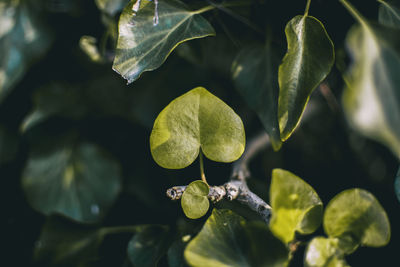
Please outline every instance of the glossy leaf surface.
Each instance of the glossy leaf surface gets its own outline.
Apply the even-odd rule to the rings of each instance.
[[[245,48],[238,54],[232,66],[232,74],[233,80],[237,89],[247,103],[258,115],[265,129],[269,135],[273,146],[275,150],[279,149],[282,143],[280,137],[279,126],[277,117],[278,101],[279,87],[277,79],[278,75],[279,57],[269,42],[264,46],[258,45]]]
[[[190,183],[186,188],[182,196],[181,201],[181,205],[184,212],[187,217],[191,219],[198,219],[206,214],[209,208],[209,202],[208,198],[209,190],[209,186],[201,180],[197,180]]]
[[[128,244],[127,253],[129,259],[133,266],[137,266],[150,267],[157,266],[157,264],[160,259],[166,252],[170,243],[170,238],[171,238],[168,227],[159,225],[147,225],[149,226],[138,227],[137,231]]]
[[[38,10],[31,6],[25,1],[1,1],[0,4],[0,89],[0,104],[15,85],[22,77],[27,70],[31,62],[39,58],[47,49],[50,43],[50,37],[41,23],[38,18]]]
[[[381,4],[379,8],[379,22],[383,25],[391,27],[400,28],[400,3],[399,3],[395,1],[390,1],[378,0]]]
[[[281,135],[281,139],[284,141],[288,139],[299,123],[304,110],[312,92],[325,78],[329,73],[334,62],[334,49],[333,44],[324,27],[320,21],[313,17],[307,16],[296,16],[287,24],[285,30],[288,46],[288,50],[279,68],[279,74],[278,78],[280,86],[278,108],[278,117]]]
[[[293,240],[295,236],[295,232],[302,234],[309,234],[315,231],[321,223],[322,219],[322,203],[314,189],[300,178],[290,172],[280,169],[274,169],[272,173],[272,178],[270,190],[270,199],[272,210],[273,210],[270,225],[271,231],[286,244]]]
[[[326,208],[323,221],[325,231],[328,236],[343,239],[348,243],[360,244],[366,246],[377,247],[386,245],[390,239],[390,224],[386,212],[372,194],[362,189],[350,189],[342,192],[335,196],[329,203]]]
[[[213,210],[212,216],[210,216],[200,232],[187,246],[184,254],[186,260],[190,266],[201,267],[215,266],[216,267],[229,266],[233,267],[252,266],[287,266],[288,262],[288,252],[285,246],[269,232],[268,226],[260,222],[247,222],[240,216],[229,210]]]
[[[139,9],[137,13],[132,10],[135,1],[131,1],[123,11],[119,23],[119,34],[113,68],[116,71],[130,83],[136,80],[145,71],[151,71],[161,66],[171,52],[178,45],[183,42],[193,39],[209,36],[215,34],[214,30],[208,22],[195,11],[189,11],[184,4],[176,0],[166,0],[158,2],[158,22],[154,22],[154,3],[152,2]]]
[[[38,211],[44,214],[49,215],[55,213],[60,213],[77,221],[86,222],[95,222],[100,220],[104,216],[106,211],[112,204],[118,195],[121,188],[121,177],[119,165],[115,160],[96,145],[88,143],[77,143],[67,140],[59,140],[56,145],[49,145],[47,148],[39,145],[40,149],[35,147],[28,160],[27,165],[23,173],[22,181],[22,185],[29,203]]]
[[[307,267],[349,267],[344,258],[344,254],[340,251],[339,246],[339,240],[332,238],[316,237],[310,241],[307,246],[305,254],[304,265]]]
[[[245,135],[243,123],[238,115],[227,105],[221,100],[202,87],[198,87],[177,98],[161,111],[154,123],[150,138],[150,147],[153,158],[161,167],[172,169],[178,169],[186,167],[192,163],[197,157],[201,148],[205,156],[211,160],[219,162],[231,162],[238,159],[244,151],[245,143]]]
[[[370,23],[363,18],[353,7],[346,2],[343,2],[353,15],[357,18],[359,25],[353,26],[349,32],[346,40],[348,49],[353,62],[350,68],[344,77],[346,82],[346,87],[342,97],[344,110],[350,125],[364,135],[382,143],[392,150],[397,157],[400,157],[400,108],[400,75],[397,73],[400,68],[400,30]]]

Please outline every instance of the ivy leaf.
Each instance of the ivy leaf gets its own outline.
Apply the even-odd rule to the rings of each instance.
[[[31,6],[25,1],[1,1],[0,6],[0,95],[0,104],[16,84],[22,77],[32,62],[40,57],[48,48],[50,44],[50,37],[38,19],[38,11],[35,7]]]
[[[341,251],[339,247],[339,240],[335,238],[315,237],[309,243],[306,248],[304,264],[307,267],[349,267],[344,258],[344,254]]]
[[[151,2],[142,8],[136,13],[132,10],[135,1],[131,1],[123,11],[119,23],[119,35],[117,45],[116,54],[112,68],[128,81],[128,84],[138,79],[141,74],[146,71],[151,71],[161,66],[171,52],[181,43],[192,39],[201,38],[215,34],[214,29],[204,18],[199,15],[201,11],[189,11],[184,4],[176,0],[164,0],[158,2],[158,23],[153,23],[154,13],[154,3]]]
[[[378,0],[381,4],[379,8],[379,17],[378,19],[381,24],[385,26],[391,27],[400,28],[400,8],[399,4],[394,1],[390,1]]]
[[[175,99],[166,107],[161,112],[156,119],[150,137],[150,146],[152,155],[154,159],[160,166],[170,169],[177,169],[184,168],[191,164],[197,157],[201,148],[205,156],[211,160],[219,162],[231,162],[238,159],[244,151],[245,143],[245,135],[243,123],[238,115],[227,105],[221,100],[202,87],[198,87]]]
[[[91,266],[88,262],[98,259],[98,250],[104,236],[101,229],[90,226],[76,224],[69,222],[64,218],[54,216],[50,216],[46,221],[44,225],[38,241],[35,243],[34,254],[34,260],[41,264],[37,266],[43,266],[47,265],[54,266]]]
[[[264,46],[258,45],[245,48],[238,54],[232,66],[232,74],[233,80],[237,89],[247,103],[257,114],[270,137],[274,150],[279,150],[282,143],[280,137],[279,126],[277,117],[279,85],[277,80],[279,60],[277,54],[274,50],[269,42]]]
[[[323,210],[322,203],[314,189],[300,178],[290,172],[280,169],[274,169],[272,173],[272,178],[270,190],[270,196],[271,206],[273,211],[270,224],[271,231],[286,244],[293,240],[295,236],[295,232],[302,234],[309,234],[315,231],[321,223]]]
[[[186,188],[182,196],[181,201],[181,205],[184,212],[187,217],[191,219],[196,219],[200,218],[206,214],[209,208],[209,202],[208,198],[209,190],[209,186],[201,180],[197,180],[190,183]]]
[[[151,267],[156,266],[161,257],[166,253],[169,246],[171,237],[170,236],[169,229],[167,226],[155,225],[146,225],[146,226],[139,228],[128,244],[127,253],[129,259],[131,263],[135,266]]]
[[[284,244],[283,244],[270,233],[268,226],[261,222],[247,222],[240,216],[235,214],[229,210],[218,210],[214,209],[211,216],[208,219],[200,232],[187,246],[184,253],[185,258],[189,265],[194,267],[225,266],[237,267],[246,266],[288,266],[288,252]]]
[[[373,195],[367,191],[355,188],[343,191],[334,197],[327,205],[323,221],[325,231],[329,237],[335,237],[343,240],[349,244],[377,247],[386,245],[390,239],[390,224],[386,213],[382,207]],[[344,249],[348,251],[350,249]]]
[[[100,10],[106,13],[111,16],[113,16],[115,15],[122,10],[129,1],[130,0],[95,0],[95,3]]]
[[[313,17],[309,16],[296,16],[287,24],[285,30],[288,46],[288,50],[279,68],[278,80],[280,88],[278,106],[278,116],[281,138],[284,141],[288,139],[299,123],[304,110],[312,92],[326,77],[329,73],[334,62],[334,49],[333,44],[324,27],[320,21]]]
[[[360,25],[355,25],[348,33],[346,41],[348,49],[353,61],[352,65],[344,77],[346,84],[342,100],[345,114],[351,126],[366,136],[382,143],[392,150],[397,157],[400,157],[400,114],[400,77],[397,70],[400,69],[400,31],[394,28],[390,28],[370,23],[363,18],[350,4],[342,0],[342,2],[355,17],[359,21]]]
[[[103,217],[106,211],[112,204],[118,195],[121,188],[121,180],[120,167],[116,161],[97,146],[89,143],[76,143],[73,138],[68,136],[60,140],[52,140],[56,144],[38,144],[32,150],[22,177],[22,185],[29,203],[38,211],[46,215],[56,213],[60,213],[72,219],[82,222],[97,222]]]

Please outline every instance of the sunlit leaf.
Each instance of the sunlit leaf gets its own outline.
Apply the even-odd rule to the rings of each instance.
[[[367,137],[371,138],[384,144],[393,151],[396,156],[400,157],[400,107],[400,76],[398,72],[400,68],[400,30],[370,23],[363,18],[351,5],[344,1],[342,1],[347,8],[355,17],[360,24],[352,27],[347,36],[346,43],[353,62],[350,68],[344,77],[346,82],[346,86],[343,96],[343,105],[346,116],[351,126]]]
[[[281,169],[274,169],[272,173],[272,178],[270,190],[270,199],[272,210],[273,210],[270,225],[271,231],[285,243],[288,243],[294,239],[296,232],[303,234],[309,234],[315,231],[321,223],[322,219],[322,203],[314,189],[300,178],[289,172]]]
[[[279,68],[279,73],[278,77],[280,90],[279,92],[278,111],[278,117],[281,135],[281,139],[284,141],[288,139],[299,123],[304,110],[312,92],[325,78],[329,73],[334,62],[334,47],[322,23],[313,17],[307,16],[296,16],[287,24],[285,30],[288,46],[288,50]]]
[[[339,247],[339,240],[334,238],[316,237],[311,240],[307,246],[305,254],[304,263],[305,267],[349,267],[344,258],[344,254]]]
[[[209,190],[209,186],[201,180],[196,180],[198,181],[191,182],[186,188],[182,196],[181,201],[181,205],[184,212],[187,217],[191,219],[197,219],[205,215],[209,208],[209,202],[208,198]]]
[[[378,0],[381,4],[379,8],[379,22],[383,25],[391,27],[400,28],[400,3],[395,1],[390,1]]]
[[[239,116],[227,105],[221,100],[202,87],[198,87],[175,99],[160,113],[155,121],[150,138],[150,144],[152,156],[157,163],[164,168],[177,169],[183,168],[191,164],[198,157],[200,147],[205,156],[211,160],[219,162],[231,162],[238,159],[244,151],[245,143],[245,134],[243,124]]]
[[[184,254],[186,260],[190,266],[199,267],[204,267],[213,266],[217,267],[228,266],[232,267],[253,266],[274,266],[278,267],[287,266],[288,262],[288,252],[284,244],[282,243],[271,234],[266,224],[261,222],[247,222],[240,216],[235,214],[229,210],[213,210],[212,214],[208,219],[200,232],[187,246]]]
[[[38,211],[47,215],[55,213],[59,213],[78,221],[87,222],[95,222],[101,219],[117,197],[121,187],[121,177],[119,165],[114,159],[99,147],[93,144],[87,143],[78,143],[70,137],[66,137],[55,142],[47,147],[41,143],[34,147],[31,153],[22,177],[22,185],[29,203]]]
[[[241,94],[249,106],[257,113],[270,137],[273,146],[275,150],[279,149],[281,145],[279,126],[277,116],[279,87],[277,78],[278,76],[279,56],[269,42],[264,46],[251,46],[244,49],[237,56],[232,66],[232,72],[233,80],[237,89]]]
[[[377,247],[386,245],[390,239],[390,224],[386,213],[374,196],[370,193],[361,189],[350,189],[342,192],[335,196],[327,205],[323,221],[325,231],[328,236],[343,239],[348,243],[360,244],[366,246]]]
[[[95,2],[98,8],[109,15],[113,16],[122,11],[122,10],[129,1],[130,0],[95,0]],[[133,0],[131,1],[134,2]]]
[[[14,159],[18,150],[19,145],[19,141],[17,135],[11,131],[6,127],[2,125],[0,125],[0,165],[4,163],[6,163]]]
[[[133,266],[150,267],[156,266],[161,257],[166,253],[169,246],[171,237],[169,231],[168,227],[159,225],[148,225],[141,228],[139,228],[128,244],[127,253],[129,259]]]
[[[2,1],[0,4],[0,89],[0,104],[15,85],[22,77],[32,62],[40,57],[47,49],[50,43],[50,37],[43,26],[39,21],[38,16],[38,10],[31,6],[25,1]]]
[[[124,10],[120,18],[119,25],[119,34],[115,58],[113,68],[116,71],[130,83],[138,79],[141,74],[146,71],[150,71],[160,67],[174,48],[181,43],[192,39],[205,37],[215,34],[214,30],[210,24],[196,11],[189,11],[184,4],[176,0],[164,0],[158,2],[158,22],[154,22],[155,11],[153,2],[143,7],[137,13],[132,10],[135,1],[131,1]]]

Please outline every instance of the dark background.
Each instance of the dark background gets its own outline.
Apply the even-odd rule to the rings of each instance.
[[[0,123],[6,126],[20,141],[15,160],[0,166],[2,204],[3,242],[6,248],[2,254],[6,256],[3,266],[32,266],[32,251],[46,218],[31,208],[26,200],[20,184],[20,178],[32,145],[40,140],[59,135],[72,129],[78,132],[81,139],[99,144],[116,157],[121,164],[124,178],[123,190],[118,199],[100,225],[107,226],[145,224],[166,224],[174,226],[181,221],[186,221],[178,203],[170,201],[165,195],[166,188],[176,185],[184,185],[199,177],[198,161],[183,170],[165,170],[158,166],[151,157],[148,145],[152,122],[164,106],[177,96],[197,86],[204,86],[231,106],[243,119],[248,140],[262,130],[261,123],[235,90],[229,75],[231,62],[242,47],[249,43],[265,41],[265,33],[258,33],[224,12],[211,12],[205,15],[216,29],[217,37],[191,41],[191,46],[195,48],[201,60],[195,66],[174,52],[158,70],[146,73],[128,88],[134,92],[131,103],[137,107],[130,120],[118,115],[113,108],[93,109],[83,119],[75,120],[55,115],[23,135],[19,134],[19,127],[24,118],[33,109],[32,96],[37,89],[50,84],[65,84],[72,88],[81,88],[87,86],[99,86],[99,92],[116,107],[121,99],[117,91],[126,88],[126,82],[111,69],[111,63],[103,64],[92,63],[78,47],[81,35],[90,35],[100,38],[105,30],[101,22],[101,15],[93,1],[74,1],[43,1],[43,17],[54,38],[51,48],[42,59],[33,65],[0,107]],[[366,139],[349,129],[341,110],[340,99],[343,85],[340,72],[335,67],[327,80],[338,104],[327,99],[319,92],[315,92],[312,97],[318,105],[318,112],[304,122],[278,153],[268,148],[256,157],[250,165],[252,176],[250,184],[254,191],[267,200],[272,168],[282,168],[290,171],[301,177],[315,188],[325,205],[338,193],[345,189],[359,187],[373,192],[388,214],[392,228],[392,238],[387,246],[380,248],[361,248],[346,258],[351,266],[396,266],[400,237],[398,230],[400,205],[395,195],[393,185],[398,165],[396,158],[385,147]],[[251,22],[262,30],[269,27],[275,42],[285,50],[284,26],[293,16],[304,13],[305,1],[255,1],[257,8],[251,10]],[[355,22],[337,0],[314,0],[311,4],[310,15],[317,17],[325,26],[335,45],[338,61],[349,61],[344,55],[344,39],[349,28]],[[101,247],[102,257],[101,266],[121,266],[125,258],[127,234],[106,239]],[[205,160],[205,170],[210,184],[222,184],[230,177],[231,165]],[[378,7],[377,1],[351,1],[368,18],[376,20]],[[300,248],[290,266],[302,266],[304,248]],[[189,223],[195,228],[200,226],[204,220]],[[254,218],[239,207],[233,207],[244,215]],[[324,234],[321,226],[316,234]]]

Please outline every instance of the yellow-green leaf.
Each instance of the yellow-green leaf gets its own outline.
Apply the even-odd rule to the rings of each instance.
[[[193,39],[209,36],[215,34],[214,30],[210,24],[196,11],[189,11],[184,4],[176,0],[163,0],[158,2],[158,22],[154,24],[155,8],[153,1],[139,9],[137,13],[132,10],[135,1],[130,2],[123,11],[119,23],[119,34],[113,68],[116,71],[130,83],[136,80],[143,72],[153,70],[161,66],[171,52],[178,45],[183,42]]]
[[[340,250],[339,245],[339,240],[335,238],[316,237],[311,240],[307,246],[305,254],[304,263],[305,267],[349,267],[344,258],[344,253]]]
[[[198,87],[172,101],[156,118],[150,138],[150,146],[152,155],[155,161],[162,167],[172,169],[178,169],[186,167],[192,163],[197,157],[201,148],[205,156],[211,160],[219,162],[231,162],[238,159],[243,153],[245,146],[245,135],[243,123],[238,115],[227,105],[221,100],[202,87]]]
[[[365,190],[356,188],[343,191],[333,198],[327,205],[323,221],[325,231],[328,236],[343,239],[347,244],[361,245],[375,247],[384,246],[390,241],[390,224],[386,213],[380,204],[372,194]]]
[[[209,186],[201,180],[196,180],[198,181],[191,182],[186,188],[182,196],[181,201],[181,205],[184,212],[187,217],[191,219],[197,219],[205,215],[209,208],[209,202],[208,198],[209,190]]]
[[[325,78],[329,73],[334,62],[334,46],[324,27],[320,21],[313,17],[309,16],[295,16],[287,25],[285,30],[288,46],[288,50],[279,68],[278,80],[280,88],[278,106],[278,116],[281,138],[284,141],[288,139],[299,123],[304,110],[312,92]]]
[[[270,199],[272,210],[273,210],[270,225],[271,231],[285,243],[288,243],[294,239],[296,232],[303,234],[309,234],[315,231],[321,223],[323,210],[322,203],[314,189],[300,178],[290,172],[280,169],[274,169],[272,173],[272,178],[270,190]]]

